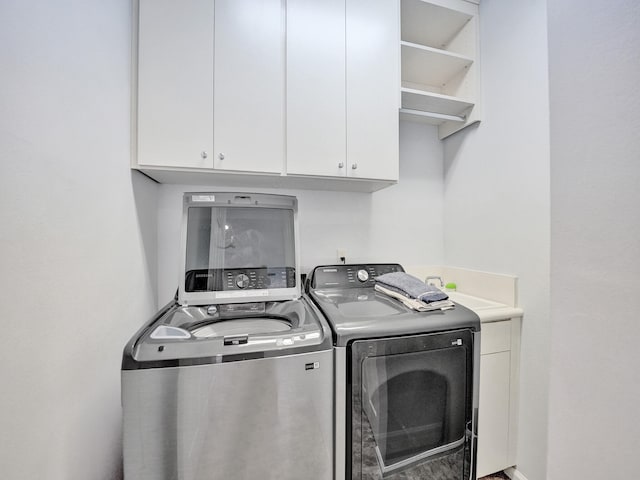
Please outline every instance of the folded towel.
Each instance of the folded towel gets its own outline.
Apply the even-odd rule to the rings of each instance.
[[[446,310],[454,308],[454,304],[449,300],[443,300],[426,303],[416,299],[410,298],[405,295],[384,287],[377,283],[373,288],[377,291],[400,301],[407,307],[420,312],[439,310]]]
[[[414,299],[427,303],[449,299],[447,295],[436,287],[427,284],[415,277],[404,272],[393,272],[381,275],[375,278],[376,283],[388,289]]]

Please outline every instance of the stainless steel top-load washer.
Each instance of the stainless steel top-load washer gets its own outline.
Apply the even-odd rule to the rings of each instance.
[[[368,264],[364,265],[337,265],[316,267],[308,280],[308,293],[328,320],[332,329],[335,348],[336,436],[336,479],[367,480],[383,479],[394,480],[475,480],[475,462],[480,343],[480,321],[476,314],[460,305],[446,311],[417,312],[406,307],[399,301],[374,290],[375,277],[387,273],[404,271],[399,264]]]
[[[184,195],[184,214],[182,234],[182,272],[177,299],[167,305],[134,335],[124,349],[122,369],[124,480],[205,480],[256,479],[291,480],[305,478],[324,480],[333,479],[333,355],[330,329],[318,310],[308,299],[301,297],[296,243],[297,205],[295,197],[258,194],[215,193],[189,193]]]

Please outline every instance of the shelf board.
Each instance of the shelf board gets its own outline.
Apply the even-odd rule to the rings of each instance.
[[[402,40],[442,49],[446,47],[473,17],[471,13],[454,10],[420,0],[401,0],[401,24]]]
[[[474,106],[474,103],[460,98],[409,88],[401,88],[402,105],[402,109],[417,111],[463,118],[464,119],[468,110]]]
[[[406,120],[415,121],[432,125],[440,125],[447,122],[465,123],[465,118],[463,117],[429,112],[425,112],[402,108],[400,110],[400,120]]]
[[[223,171],[212,169],[193,168],[132,166],[132,170],[136,170],[158,183],[165,184],[196,185],[205,185],[210,187],[214,185],[237,188],[268,188],[318,190],[364,192],[374,192],[397,183],[397,180],[378,180],[360,179],[349,177],[320,177],[297,175],[259,174]]]
[[[425,46],[402,41],[401,50],[402,80],[414,83],[439,87],[446,85],[451,79],[455,77],[473,64],[473,60],[465,56]]]

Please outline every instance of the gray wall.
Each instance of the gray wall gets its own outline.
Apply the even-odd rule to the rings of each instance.
[[[0,1],[0,218],[0,295],[2,302],[2,334],[0,338],[0,478],[11,480],[90,480],[119,478],[121,467],[120,357],[125,342],[155,307],[156,185],[129,171],[130,1]]]
[[[549,2],[549,28],[551,123],[551,274],[553,335],[551,357],[548,476],[549,480],[620,478],[638,478],[637,455],[640,426],[637,415],[640,398],[640,320],[640,133],[640,52],[640,4],[635,0],[566,0],[562,2]]]
[[[444,203],[445,264],[487,271],[518,275],[519,281],[519,304],[525,311],[522,330],[518,468],[530,480],[543,480],[545,476],[547,426],[548,358],[551,324],[549,318],[549,142],[546,24],[546,0],[511,1],[483,0],[480,5],[481,24],[482,86],[484,105],[483,120],[479,127],[471,127],[444,141],[445,182]]]
[[[550,2],[548,21],[545,0],[481,1],[484,121],[444,142],[444,171],[441,162],[442,148],[432,127],[404,123],[401,129],[401,184],[373,194],[290,191],[300,197],[303,267],[335,261],[335,248],[347,248],[349,261],[393,260],[408,264],[446,264],[519,275],[524,310],[519,467],[530,480],[578,478],[634,477],[633,461],[640,430],[634,419],[639,390],[638,363],[640,263],[640,143],[639,104],[640,8],[635,0]],[[172,295],[177,283],[180,197],[186,186],[158,186],[129,171],[130,1],[15,1],[0,2],[0,63],[4,68],[0,80],[0,285],[4,329],[0,345],[2,478],[70,480],[113,479],[120,476],[120,424],[119,363],[122,346],[139,324]],[[551,126],[547,109],[547,24],[549,28]]]
[[[130,129],[130,1],[118,0],[109,2],[79,2],[12,1],[0,3],[0,65],[4,68],[0,80],[0,272],[0,287],[4,330],[0,342],[0,377],[3,383],[0,404],[0,464],[2,478],[26,480],[58,480],[117,479],[121,477],[121,451],[120,360],[123,346],[136,329],[172,295],[176,285],[181,191],[195,187],[159,186],[129,169]],[[304,266],[335,261],[336,248],[346,248],[350,260],[400,261],[408,264],[441,263],[443,259],[442,212],[442,147],[432,126],[411,124],[401,127],[401,184],[373,194],[317,191],[292,191],[300,197]],[[430,211],[426,219],[421,216],[425,207]]]

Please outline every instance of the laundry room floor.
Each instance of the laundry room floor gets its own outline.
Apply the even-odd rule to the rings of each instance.
[[[478,480],[510,480],[510,478],[506,474],[502,472],[498,472],[481,478]]]

